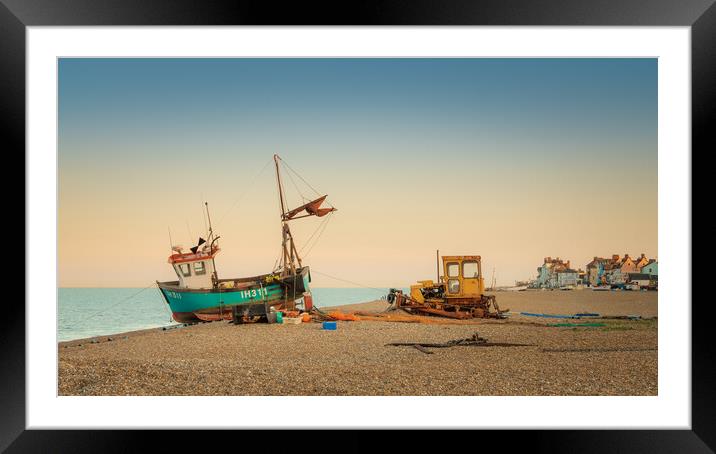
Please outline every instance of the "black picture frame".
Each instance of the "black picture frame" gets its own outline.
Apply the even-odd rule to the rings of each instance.
[[[0,0],[0,121],[3,147],[10,154],[25,156],[25,29],[29,26],[122,25],[432,25],[457,26],[461,25],[690,26],[692,35],[692,157],[703,154],[714,146],[708,123],[716,103],[716,7],[713,0],[553,0],[537,2],[530,0],[495,0],[472,2],[467,0],[365,1],[348,4],[340,2],[280,4],[243,1],[198,2],[190,0],[64,0]],[[522,442],[531,449],[569,452],[712,452],[716,447],[716,368],[714,364],[714,342],[708,340],[709,324],[704,307],[692,306],[692,430],[522,431],[506,434],[492,431],[464,437],[478,442],[494,435],[506,448]],[[25,311],[23,306],[4,304],[3,321],[0,333],[0,449],[12,452],[41,451],[63,452],[68,451],[109,452],[133,450],[146,445],[140,438],[158,438],[169,448],[179,437],[147,431],[55,431],[25,430]],[[425,447],[434,442],[448,447],[446,434],[420,435],[408,433],[396,439],[405,450],[415,443]],[[371,438],[333,432],[331,437],[321,439],[343,439],[342,446],[363,451],[374,448]],[[201,434],[185,435],[180,446],[185,449],[206,439]],[[25,238],[26,246],[33,238]]]

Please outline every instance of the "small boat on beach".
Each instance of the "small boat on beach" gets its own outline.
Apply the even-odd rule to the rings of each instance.
[[[502,290],[509,291],[513,291],[511,292],[518,291],[525,291],[529,288],[528,287],[527,285],[520,285],[522,286],[517,286],[505,288]]]
[[[220,251],[218,244],[219,237],[213,232],[207,204],[205,203],[208,226],[207,239],[199,238],[197,245],[185,252],[181,246],[171,245],[173,253],[168,257],[168,261],[177,275],[177,281],[156,282],[165,301],[169,305],[174,320],[181,323],[191,323],[240,318],[244,320],[260,317],[270,318],[271,310],[294,310],[302,301],[303,309],[309,311],[312,305],[310,289],[311,276],[309,267],[302,263],[289,226],[290,221],[310,216],[323,217],[337,210],[333,207],[323,208],[327,195],[321,196],[293,209],[287,209],[279,166],[281,159],[278,155],[274,155],[281,213],[280,219],[282,228],[282,255],[275,268],[269,273],[249,277],[231,278],[219,278],[216,267],[215,258]]]

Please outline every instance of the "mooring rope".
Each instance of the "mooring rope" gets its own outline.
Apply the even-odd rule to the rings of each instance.
[[[82,319],[77,321],[69,327],[74,329],[78,324],[82,323],[91,318],[95,316],[105,312],[137,296],[146,290],[156,285],[157,284],[153,283],[148,286],[129,296],[115,303],[110,306],[93,313],[86,317]]]
[[[359,286],[364,288],[373,290],[382,294],[386,294],[386,290],[368,286],[352,281],[351,281],[330,275],[326,273],[324,273],[314,269],[311,270],[311,271],[330,278],[347,283],[348,283]]]
[[[168,313],[169,318],[169,322],[173,322],[174,321],[172,312],[169,306],[164,299],[164,298],[161,292],[161,290],[157,285],[157,290],[161,299],[161,303],[165,308]]]

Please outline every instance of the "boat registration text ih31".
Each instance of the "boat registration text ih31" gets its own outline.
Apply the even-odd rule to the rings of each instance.
[[[176,322],[191,323],[234,318],[236,314],[245,321],[261,319],[268,319],[271,308],[293,310],[299,305],[303,305],[303,309],[309,311],[312,305],[310,286],[311,277],[309,267],[303,264],[296,248],[289,224],[293,220],[311,216],[321,217],[332,214],[336,209],[330,205],[326,208],[322,207],[328,195],[323,195],[294,209],[287,209],[280,169],[283,162],[278,155],[274,155],[281,214],[280,219],[282,234],[282,255],[275,269],[269,273],[250,277],[220,278],[216,268],[215,257],[220,251],[218,243],[219,237],[213,232],[207,202],[205,206],[209,227],[207,239],[199,238],[197,245],[185,252],[181,246],[173,246],[168,261],[176,273],[178,281],[156,282]]]

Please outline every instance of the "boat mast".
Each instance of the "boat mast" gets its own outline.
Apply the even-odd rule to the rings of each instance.
[[[282,183],[280,173],[279,161],[280,157],[274,153],[274,158],[280,203],[282,230],[282,262],[283,266],[282,275],[295,274],[296,268],[295,261],[298,261],[298,266],[301,267],[302,263],[295,246],[286,215],[285,203]]]
[[[281,158],[276,154],[274,154],[274,159],[278,186],[280,202],[281,214],[282,222],[285,214],[285,204],[283,196],[283,192],[281,180],[280,175],[279,164],[278,160]]]
[[[214,247],[213,244],[219,238],[213,238],[213,231],[209,211],[208,206],[208,202],[205,201],[205,206],[209,227],[209,233],[208,237],[209,245],[209,253],[212,254],[211,257],[213,269],[212,278],[213,283],[216,287],[218,284],[218,275],[215,263],[213,252]]]

